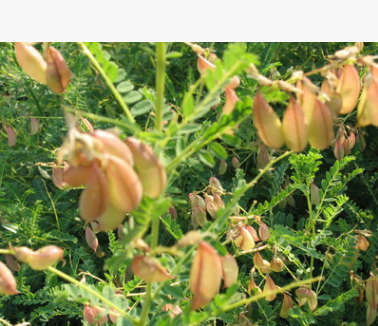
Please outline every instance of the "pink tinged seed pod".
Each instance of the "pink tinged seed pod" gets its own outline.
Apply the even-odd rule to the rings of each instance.
[[[371,307],[373,306],[368,305],[366,314],[366,318],[367,326],[369,326],[373,324],[377,316],[377,311],[376,307]]]
[[[195,194],[195,193],[191,193],[190,192],[189,197],[191,204],[191,206],[194,207],[198,206],[203,209],[205,210],[206,208],[206,204],[203,198],[198,195]]]
[[[259,228],[258,232],[261,240],[264,241],[268,240],[270,236],[270,232],[268,226],[263,222],[261,222]]]
[[[283,132],[286,145],[292,150],[296,152],[301,152],[306,148],[308,140],[308,126],[306,122],[305,116],[302,109],[293,96],[292,98],[291,96],[289,104],[284,114],[283,121]]]
[[[83,312],[84,318],[88,323],[93,324],[93,323],[98,324],[107,323],[108,321],[108,317],[106,314],[101,317],[99,317],[101,313],[102,313],[106,310],[104,308],[98,307],[94,307],[86,305],[85,304]]]
[[[12,255],[6,254],[5,257],[6,264],[7,264],[9,268],[15,271],[19,271],[20,270],[20,266],[18,262],[14,259]]]
[[[7,135],[8,141],[7,143],[9,147],[12,147],[16,145],[17,139],[17,135],[14,129],[10,127],[5,125],[4,127]]]
[[[24,71],[28,75],[33,79],[43,84],[46,84],[46,76],[47,64],[46,62],[38,50],[37,50],[31,45],[26,42],[15,42],[15,49],[17,61],[20,66]]]
[[[299,287],[295,292],[298,298],[298,305],[301,306],[305,304],[307,302],[309,306],[310,310],[310,311],[314,311],[316,309],[318,302],[316,293],[307,287]]]
[[[30,118],[30,135],[34,135],[38,133],[39,127],[39,123],[37,118]]]
[[[309,134],[308,136],[310,145],[315,148],[321,150],[328,148],[334,138],[333,125],[333,120],[332,115],[328,107],[317,98],[315,100],[315,104],[311,121],[309,125]]]
[[[299,104],[302,108],[308,124],[310,125],[313,117],[313,114],[315,106],[316,99],[317,99],[315,91],[316,87],[308,78],[304,77],[303,80],[298,80],[297,84],[297,88],[298,88],[302,90],[302,94],[298,94],[298,100]]]
[[[93,169],[92,165],[87,166],[83,166],[79,165],[74,167],[73,166],[69,166],[68,163],[65,163],[65,167],[62,171],[62,181],[66,184],[72,187],[80,187],[86,185],[88,181]]]
[[[225,205],[218,192],[214,192],[214,200],[215,204],[218,209],[221,208],[225,208]]]
[[[340,78],[336,91],[341,95],[342,101],[342,106],[339,114],[346,114],[352,111],[355,107],[357,103],[360,91],[360,83],[359,74],[356,68],[352,65],[345,65]]]
[[[237,263],[234,257],[229,253],[228,252],[226,256],[222,256],[220,257],[222,266],[222,276],[224,284],[224,287],[227,288],[237,282],[239,268]]]
[[[170,216],[171,220],[177,220],[178,217],[176,208],[174,206],[170,206],[172,207],[169,207],[169,211],[168,212]]]
[[[101,146],[100,150],[105,152],[111,155],[113,155],[128,163],[129,165],[133,166],[134,162],[133,155],[129,147],[118,137],[114,134],[108,131],[102,130],[95,130],[90,134],[95,138],[101,141]]]
[[[249,225],[245,226],[245,227],[252,236],[255,242],[261,241],[260,237],[258,236],[257,231],[250,225]]]
[[[206,194],[204,194],[205,198],[206,208],[207,212],[209,213],[212,218],[215,218],[217,214],[218,208],[216,205],[214,201],[214,197],[210,195]]]
[[[225,93],[226,101],[222,111],[222,114],[225,115],[230,114],[234,108],[239,99],[234,89],[233,89],[229,87],[225,87]]]
[[[265,168],[266,165],[269,164],[270,160],[268,149],[264,144],[261,144],[258,149],[257,162],[257,169],[261,169]]]
[[[126,212],[130,212],[138,206],[142,198],[143,191],[141,182],[138,177],[138,176],[129,164],[115,156],[112,155],[108,157],[107,165],[105,168],[105,172],[108,178],[109,192],[109,199],[113,206],[121,211]]]
[[[71,72],[68,66],[60,52],[53,47],[49,47],[46,51],[45,56],[47,64],[46,75],[46,82],[48,87],[54,92],[59,94],[65,91],[70,81],[71,76]]]
[[[357,127],[361,127],[366,126],[371,124],[378,127],[378,75],[378,71],[377,67],[370,66],[370,73],[365,78],[365,83],[364,88],[361,95],[357,110]],[[377,72],[374,71],[377,70]]]
[[[275,283],[272,278],[268,275],[266,277],[265,285],[263,290],[263,294],[266,294],[265,300],[270,302],[274,300],[276,298],[277,294],[278,293],[269,293],[278,289]]]
[[[339,140],[337,140],[334,145],[334,155],[337,160],[341,160],[345,155],[344,148],[342,142]]]
[[[252,235],[244,226],[242,226],[238,228],[239,234],[240,235],[236,238],[234,240],[235,245],[239,247],[241,250],[246,251],[254,249],[256,245]]]
[[[21,247],[16,247],[12,248],[12,249],[14,253],[13,255],[15,256],[18,261],[25,263],[29,263],[30,260],[33,254],[33,250],[30,249],[30,248],[23,246]]]
[[[160,263],[156,258],[143,255],[139,255],[135,256],[132,262],[131,267],[132,270],[135,275],[147,282],[162,282],[173,278],[164,267]]]
[[[109,191],[107,179],[104,173],[103,173],[98,165],[94,163],[91,166],[91,171],[88,179],[86,185],[86,187],[81,194],[79,202],[79,208],[81,217],[84,221],[88,222],[92,222],[101,216],[105,211],[109,204]]]
[[[4,263],[0,261],[0,293],[7,295],[11,295],[18,294],[16,281],[12,273]]]
[[[284,139],[281,122],[279,118],[272,108],[268,104],[260,93],[261,92],[257,92],[254,100],[253,111],[253,121],[256,128],[259,136],[266,146],[277,149],[282,147],[284,143]]]
[[[179,306],[170,304],[166,304],[162,307],[162,311],[170,312],[170,317],[173,318],[177,316],[182,313],[182,309]]]
[[[209,180],[209,182],[213,196],[216,192],[223,193],[224,191],[224,190],[219,180],[215,177],[210,177]]]
[[[293,301],[290,295],[284,292],[283,295],[284,296],[283,301],[280,312],[280,317],[285,319],[289,318],[289,310],[294,307]]]
[[[143,186],[143,190],[146,195],[152,198],[157,198],[164,190],[166,186],[167,178],[165,169],[162,164],[154,153],[151,147],[145,144],[134,138],[130,137],[126,139],[126,143],[130,149],[134,158],[135,168],[137,172],[141,182]]]
[[[369,247],[370,246],[369,242],[364,235],[358,235],[357,238],[357,248],[361,250],[366,251]]]
[[[233,89],[237,88],[240,84],[240,78],[238,76],[234,76],[231,78],[231,82],[225,87],[228,88]]]
[[[64,168],[57,167],[55,166],[52,170],[52,180],[55,186],[60,189],[64,189],[69,187],[70,185],[63,181]],[[68,168],[68,164],[69,163],[65,162],[63,163],[65,168]]]
[[[34,252],[33,253],[30,257],[28,263],[31,268],[35,270],[44,270],[54,264],[59,260],[63,260],[63,249],[53,245],[49,245],[51,246],[46,246],[41,248]]]
[[[213,70],[217,67],[214,64],[204,58],[203,56],[199,55],[198,56],[197,65],[198,69],[201,74],[204,74],[207,69],[209,69]]]
[[[193,294],[191,310],[196,310],[207,304],[218,292],[221,283],[222,275],[222,267],[220,257],[213,248],[205,241],[200,242],[191,268],[189,281],[191,290]]]
[[[253,257],[253,262],[255,266],[257,266],[258,269],[265,274],[269,273],[271,269],[270,263],[266,260],[262,258],[261,254],[258,251]]]
[[[340,112],[342,105],[342,99],[340,94],[336,92],[335,88],[328,79],[325,79],[322,84],[321,87],[321,91],[327,95],[329,99],[328,101],[328,98],[326,104],[329,109],[330,109],[333,119],[337,118]]]
[[[95,233],[90,227],[86,227],[85,230],[85,238],[88,245],[95,253],[96,251],[99,243],[97,237]]]

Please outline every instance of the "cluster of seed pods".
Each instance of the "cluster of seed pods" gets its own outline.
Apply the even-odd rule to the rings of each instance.
[[[43,84],[45,84],[54,92],[59,94],[64,92],[69,84],[72,73],[60,52],[53,47],[47,44],[43,58],[42,54],[30,43],[24,42],[15,42],[15,51],[17,60],[21,68],[33,79]]]
[[[224,203],[221,197],[224,191],[218,179],[214,177],[210,177],[209,181],[209,185],[207,188],[208,193],[204,193],[204,199],[196,192],[190,193],[189,197],[191,205],[191,219],[193,227],[196,229],[200,226],[203,226],[207,220],[207,212],[213,218],[215,218],[219,209],[225,207]]]
[[[130,137],[123,141],[112,132],[103,130],[94,130],[88,133],[81,132],[73,125],[70,129],[63,145],[58,152],[58,164],[64,168],[56,168],[53,172],[53,180],[61,187],[68,186],[75,187],[86,186],[80,197],[79,206],[81,216],[84,221],[90,223],[95,232],[114,230],[123,222],[125,215],[135,209],[139,204],[143,195],[153,198],[157,198],[165,188],[166,182],[166,174],[163,166],[154,153],[151,147],[134,138]]]
[[[303,72],[299,72],[292,78],[297,80],[296,87],[263,79],[260,83],[269,86],[278,85],[281,89],[290,93],[290,99],[281,121],[275,111],[267,102],[259,91],[255,96],[253,108],[253,120],[259,136],[266,146],[272,148],[279,149],[285,144],[290,149],[296,152],[302,152],[309,143],[313,147],[320,150],[326,149],[335,139],[333,124],[339,114],[349,114],[357,105],[358,99],[360,98],[357,110],[357,127],[362,127],[370,124],[378,126],[378,65],[369,57],[355,58],[357,51],[353,47],[345,52],[336,53],[336,58],[347,56],[342,67],[334,69],[332,64],[323,68],[322,73],[325,78],[320,88],[312,83],[309,78],[303,76]],[[349,151],[353,145],[353,137],[348,143],[335,143],[335,153],[336,157],[342,156],[342,151]],[[360,97],[361,86],[359,73],[354,63],[365,66],[369,71],[364,80],[364,87]],[[251,72],[253,78],[259,80],[260,75],[255,70]],[[354,136],[350,135],[348,139]]]
[[[63,260],[63,249],[54,245],[50,245],[41,248],[35,251],[27,247],[11,247],[12,255],[6,255],[5,257],[6,263],[0,262],[0,293],[10,295],[18,294],[17,286],[15,278],[10,270],[10,268],[17,272],[20,268],[20,266],[16,260],[14,260],[13,256],[17,258],[17,260],[23,263],[27,263],[32,269],[40,271],[45,270],[56,263],[59,260]]]

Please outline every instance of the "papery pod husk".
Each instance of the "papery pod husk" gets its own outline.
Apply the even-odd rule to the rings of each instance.
[[[164,190],[166,186],[167,179],[166,172],[164,167],[160,161],[154,153],[151,147],[141,142],[135,138],[130,137],[125,140],[133,155],[135,164],[135,169],[143,186],[143,192],[148,196],[152,198],[157,198]]]
[[[86,187],[81,194],[79,202],[79,208],[81,217],[84,221],[88,222],[92,222],[101,216],[105,211],[109,204],[109,196],[108,181],[105,175],[101,170],[97,164],[92,164],[90,174],[86,184]]]
[[[282,260],[281,259],[277,257],[273,257],[270,263],[270,268],[275,272],[281,272],[283,269],[284,265]]]
[[[255,289],[257,289],[257,294],[261,294],[262,292],[261,288],[257,286],[257,284],[255,282],[253,277],[252,276],[248,285],[248,292],[250,293]]]
[[[338,116],[340,112],[342,105],[342,99],[340,94],[336,92],[335,87],[331,85],[329,81],[326,78],[322,83],[321,87],[321,91],[325,93],[329,98],[329,102],[327,99],[326,106],[330,109],[333,119],[335,120]]]
[[[258,149],[257,162],[257,169],[261,169],[265,168],[265,166],[269,164],[270,160],[269,152],[268,151],[267,147],[263,144],[261,144]]]
[[[200,226],[203,226],[206,222],[207,221],[206,216],[206,210],[203,208],[199,206],[196,206],[192,208],[191,217],[191,221],[194,228],[196,229]]]
[[[253,257],[253,262],[255,266],[257,266],[258,269],[265,274],[269,273],[271,271],[270,264],[267,260],[263,259],[260,253],[258,252],[256,252]]]
[[[108,178],[109,190],[109,200],[118,210],[125,212],[130,212],[138,206],[142,198],[143,190],[141,182],[137,174],[129,164],[115,156],[109,156],[105,171]]]
[[[253,111],[253,122],[258,132],[258,134],[262,141],[269,147],[277,149],[282,147],[284,143],[284,138],[281,121],[273,109],[268,104],[263,97],[260,92],[257,92],[254,100]]]
[[[4,127],[7,135],[7,145],[10,147],[12,147],[16,145],[17,141],[17,134],[13,128],[5,125]]]
[[[307,297],[307,301],[311,312],[315,310],[318,304],[317,296],[316,293],[312,290],[307,290],[309,291]]]
[[[328,148],[334,138],[333,123],[333,119],[330,111],[326,105],[316,98],[313,112],[313,116],[310,123],[309,128],[309,134],[308,136],[310,145],[315,148],[321,150]]]
[[[358,235],[357,238],[357,245],[358,249],[365,251],[369,248],[370,245],[369,242],[364,235]]]
[[[286,145],[292,150],[296,152],[301,152],[306,148],[308,141],[308,127],[303,110],[297,102],[294,97],[291,97],[289,104],[284,114],[282,128],[285,141]]]
[[[29,265],[32,269],[37,270],[44,270],[54,264],[59,260],[63,260],[63,254],[64,252],[62,248],[53,245],[49,245],[41,248],[35,251],[31,256],[28,262]]]
[[[117,157],[126,162],[132,166],[134,165],[133,155],[130,149],[121,139],[111,132],[104,130],[96,130],[91,133],[92,136],[101,141],[102,145],[99,151],[103,151],[109,154]]]
[[[71,72],[68,66],[60,52],[51,46],[47,48],[45,55],[47,65],[46,74],[46,83],[49,88],[53,91],[58,94],[63,93],[66,89],[70,81],[71,76]]]
[[[216,192],[223,194],[224,190],[219,180],[215,177],[210,177],[209,179],[209,183],[211,187],[211,192],[212,192],[214,196]]]
[[[204,196],[205,196],[206,208],[207,212],[209,213],[212,218],[216,218],[217,212],[218,212],[218,208],[215,203],[214,201],[214,197],[205,193]]]
[[[234,242],[241,250],[246,251],[250,250],[255,248],[256,245],[252,235],[244,226],[243,227],[239,227],[239,232],[240,236],[236,239],[235,238]],[[241,236],[241,240],[240,238]]]
[[[304,305],[307,301],[307,297],[308,289],[307,287],[299,287],[295,292],[296,295],[298,300],[298,305],[300,306]]]
[[[170,216],[171,220],[177,220],[178,216],[176,208],[174,206],[170,206],[168,212],[168,213]]]
[[[30,135],[34,135],[38,133],[39,127],[39,123],[37,118],[30,118]]]
[[[85,238],[88,245],[95,253],[99,244],[98,239],[95,233],[90,227],[86,227],[85,230]]]
[[[167,280],[172,279],[172,277],[156,258],[148,256],[143,255],[135,256],[132,262],[131,267],[132,270],[135,275],[147,282],[162,282]]]
[[[231,163],[233,167],[233,168],[237,169],[239,168],[241,164],[237,156],[233,156],[231,162]]]
[[[170,317],[173,318],[177,316],[182,313],[182,309],[179,306],[171,304],[167,303],[169,304],[165,304],[162,308],[162,311],[170,312]]]
[[[222,275],[224,284],[224,288],[227,288],[237,282],[239,268],[236,259],[229,253],[228,252],[226,256],[222,256],[220,257],[222,266]]]
[[[233,89],[229,87],[225,87],[225,93],[226,101],[224,106],[222,110],[222,114],[225,115],[230,114],[234,108],[239,99],[234,89]]]
[[[284,296],[283,301],[279,315],[280,315],[280,317],[285,319],[289,318],[289,310],[294,307],[293,301],[290,295],[284,292],[283,295]]]
[[[277,287],[275,283],[272,278],[268,275],[266,277],[265,285],[263,291],[263,293],[267,293],[271,291],[276,291],[277,289]],[[276,299],[277,293],[273,293],[275,294],[270,294],[265,297],[265,300],[270,302]]]
[[[6,254],[5,256],[5,260],[8,267],[13,270],[15,271],[19,271],[20,270],[20,266],[18,262],[14,259],[12,255]]]
[[[203,198],[198,195],[194,193],[190,193],[189,195],[190,203],[191,201],[191,206],[194,207],[198,206],[203,209],[205,210],[206,208],[206,204]]]
[[[17,61],[20,66],[29,77],[43,84],[46,84],[46,76],[47,64],[40,52],[31,45],[26,42],[15,42],[15,49]]]
[[[93,231],[109,231],[114,230],[124,221],[125,217],[125,212],[122,211],[117,208],[111,204],[109,204],[106,209],[104,213],[96,220],[98,223],[97,229]]]
[[[365,290],[365,294],[366,300],[370,306],[375,308],[376,309],[377,309],[378,301],[378,295],[377,291],[378,279],[375,277],[377,276],[372,276],[366,281]]]
[[[66,165],[68,166],[64,168],[62,172],[62,181],[72,187],[80,187],[86,185],[90,176],[92,170],[92,166],[80,166],[80,165],[75,167]]]
[[[373,307],[369,305],[367,307],[366,318],[367,326],[369,326],[373,324],[377,316],[377,307]]]
[[[219,165],[219,167],[218,174],[221,175],[225,174],[227,170],[227,163],[224,159],[220,160]]]
[[[2,294],[9,295],[13,295],[18,294],[16,281],[12,273],[4,263],[0,261],[0,293]]]
[[[376,77],[371,73],[365,77],[365,83],[360,99],[357,110],[357,127],[363,127],[371,124],[378,127],[378,77]]]
[[[360,79],[358,70],[352,65],[349,64],[344,66],[336,91],[341,95],[342,101],[342,106],[340,110],[340,114],[346,114],[351,112],[355,107],[357,103],[359,97],[360,91]]]
[[[222,275],[222,268],[221,261],[219,256],[212,246],[202,240],[199,245],[192,264],[189,281],[190,285],[190,290],[192,291],[193,295],[191,306],[191,310],[196,310],[207,304],[218,292],[221,283]]]
[[[302,90],[302,94],[298,94],[297,97],[299,105],[301,106],[303,111],[306,118],[307,123],[310,125],[313,117],[313,114],[315,106],[315,102],[317,98],[315,93],[313,89],[317,87],[306,77],[304,77],[303,80],[298,80],[297,85],[296,87]]]
[[[268,240],[270,236],[270,232],[268,226],[263,222],[261,222],[258,230],[259,236],[262,241],[264,241]]]
[[[84,307],[83,314],[84,318],[88,323],[93,324],[98,324],[107,323],[108,321],[108,315],[106,314],[99,318],[98,317],[101,313],[105,311],[105,309],[97,306],[94,307],[86,305]]]

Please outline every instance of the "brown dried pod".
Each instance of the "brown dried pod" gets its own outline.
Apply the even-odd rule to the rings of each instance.
[[[18,262],[14,259],[12,255],[6,254],[5,257],[6,264],[7,264],[9,268],[15,271],[19,271],[20,270],[20,266]]]
[[[148,256],[143,255],[139,255],[134,257],[131,266],[133,273],[140,278],[147,282],[162,282],[167,280],[172,279],[172,277],[156,258]]]

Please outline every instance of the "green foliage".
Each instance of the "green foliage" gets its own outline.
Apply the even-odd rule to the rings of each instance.
[[[34,271],[25,263],[15,273],[19,295],[0,297],[1,318],[15,324],[25,321],[37,325],[67,325],[88,324],[83,318],[84,304],[105,308],[104,315],[117,308],[120,316],[114,325],[237,325],[290,325],[365,324],[366,310],[355,307],[355,298],[361,294],[361,288],[350,282],[351,274],[365,281],[374,268],[378,243],[376,233],[367,238],[370,245],[365,252],[357,246],[357,235],[376,231],[378,202],[377,128],[365,127],[366,150],[359,142],[350,154],[339,160],[334,159],[332,148],[322,151],[307,148],[302,154],[269,149],[269,166],[257,169],[260,142],[250,114],[254,96],[259,86],[256,80],[247,76],[245,70],[253,63],[265,77],[288,79],[294,70],[310,71],[328,64],[328,56],[350,43],[199,43],[205,49],[204,57],[216,53],[215,68],[201,75],[197,70],[196,55],[188,44],[166,43],[164,82],[165,90],[162,111],[158,111],[159,85],[155,85],[158,57],[154,43],[53,43],[62,54],[74,74],[64,94],[55,94],[26,75],[17,63],[12,43],[0,43],[0,103],[1,109],[0,146],[0,229],[2,254],[10,247],[26,246],[35,250],[48,245],[55,245],[64,249],[64,261],[45,271]],[[63,109],[76,115],[79,126],[86,130],[81,117],[86,117],[95,129],[118,128],[121,139],[132,135],[149,144],[166,169],[168,177],[165,193],[157,198],[144,197],[138,208],[131,212],[117,230],[97,234],[101,250],[93,251],[85,241],[85,221],[80,219],[79,204],[81,189],[58,189],[52,182],[52,163],[67,131]],[[227,289],[221,287],[218,294],[200,310],[191,311],[190,273],[199,240],[209,242],[221,257],[231,252],[240,268],[237,282]],[[265,286],[266,274],[254,265],[253,258],[258,250],[264,260],[281,259],[284,267],[280,272],[268,271],[275,284],[291,293],[294,304],[287,320],[280,317],[282,294],[270,302],[256,290],[247,290],[251,277],[262,290]],[[216,177],[222,185],[224,206],[212,217],[207,213],[205,223],[187,238],[193,228],[189,193],[210,194],[209,177]],[[131,263],[136,255],[154,256],[173,277],[168,281],[150,283],[135,275]],[[249,250],[241,250],[235,242],[241,228],[248,224],[259,230],[260,219],[269,227],[270,237]],[[261,86],[261,92],[281,117],[290,95],[277,87]],[[318,307],[311,313],[308,304],[300,306],[295,291],[299,281],[308,284],[318,297]],[[239,100],[230,114],[223,114],[222,109],[226,101],[224,90],[234,76],[240,76],[241,84],[236,89]],[[17,133],[17,146],[8,147],[5,126],[11,126]],[[351,114],[338,119],[337,123],[353,130],[357,119]],[[38,134],[30,135],[30,117],[39,120]],[[363,54],[376,54],[377,44],[366,43]],[[319,201],[315,201],[312,190],[317,185]],[[321,78],[316,74],[312,80],[320,87]],[[233,156],[239,160],[241,166],[233,167]],[[220,173],[220,160],[228,166]],[[163,124],[157,128],[158,114]]]

